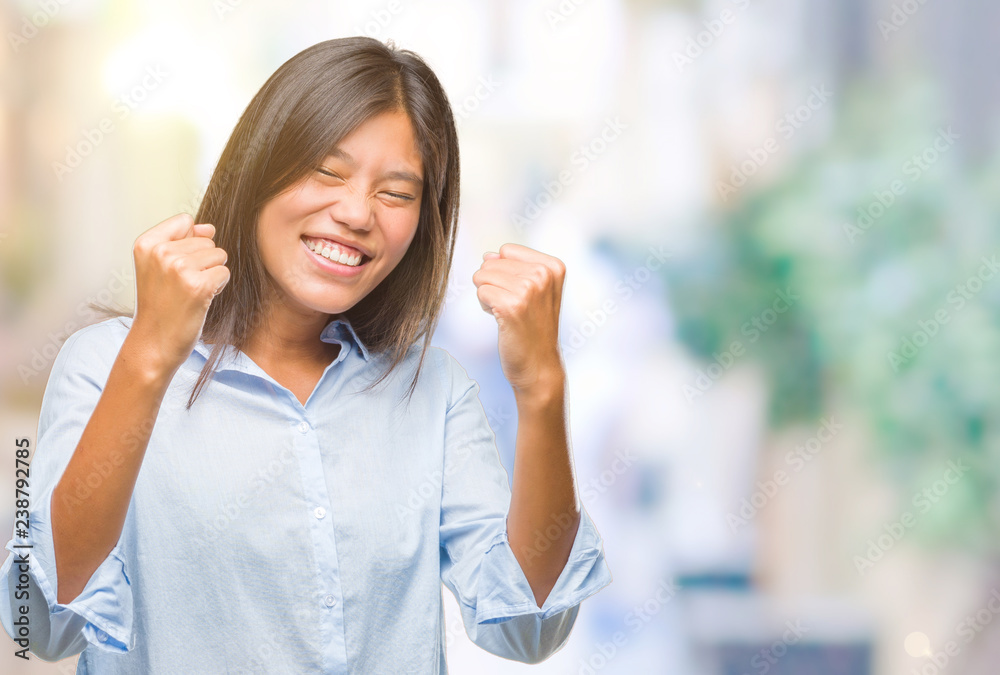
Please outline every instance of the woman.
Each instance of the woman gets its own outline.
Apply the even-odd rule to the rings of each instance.
[[[564,267],[556,258],[510,243],[489,254],[473,278],[480,304],[498,320],[501,364],[518,400],[518,431],[512,492],[478,395],[478,385],[446,351],[428,345],[442,306],[453,251],[459,194],[458,144],[452,113],[436,76],[417,55],[366,38],[347,38],[318,43],[281,65],[252,100],[228,141],[196,217],[177,214],[135,240],[136,308],[71,334],[54,362],[43,401],[31,478],[30,531],[9,541],[0,594],[23,582],[27,599],[0,606],[4,627],[15,638],[21,608],[27,613],[31,651],[50,661],[82,652],[77,673],[447,673],[441,582],[457,597],[468,637],[493,654],[534,664],[564,645],[582,601],[610,582],[599,534],[578,504],[566,431],[565,377],[556,337]]]

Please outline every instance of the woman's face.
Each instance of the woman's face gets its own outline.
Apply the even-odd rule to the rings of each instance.
[[[410,121],[405,113],[399,111],[382,114],[365,122],[343,138],[331,154],[305,178],[265,204],[258,221],[258,239],[263,264],[278,288],[280,302],[292,310],[337,314],[352,307],[378,285],[399,264],[415,234],[419,218],[423,180],[422,161]]]

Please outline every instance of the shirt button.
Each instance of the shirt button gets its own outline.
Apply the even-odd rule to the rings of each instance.
[[[98,636],[99,641],[103,642],[107,642],[108,637],[105,633],[101,632]]]
[[[317,519],[321,519],[325,517],[326,511],[324,507],[319,506],[314,509],[314,514]]]
[[[329,607],[333,607],[336,603],[336,598],[331,594],[332,595],[327,595],[324,600],[325,604]]]
[[[297,428],[300,432],[304,434],[308,432],[310,427],[309,428],[309,424],[305,421],[301,421]]]

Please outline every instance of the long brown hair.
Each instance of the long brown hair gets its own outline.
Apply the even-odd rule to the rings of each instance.
[[[442,86],[430,67],[415,53],[362,36],[323,41],[300,52],[280,66],[255,95],[237,123],[221,155],[194,220],[198,223],[212,223],[216,229],[215,244],[227,252],[231,278],[222,293],[214,298],[206,317],[201,339],[213,346],[186,405],[190,408],[228,350],[243,348],[264,316],[270,281],[259,255],[256,226],[263,205],[312,171],[346,135],[360,124],[381,113],[402,110],[411,120],[423,161],[424,183],[417,231],[404,257],[382,282],[354,306],[337,316],[347,319],[371,355],[387,355],[390,365],[366,390],[383,381],[404,360],[412,345],[423,337],[423,348],[408,393],[411,397],[442,309],[454,250],[459,200],[459,148],[453,113]],[[135,314],[92,304],[104,315],[119,316]]]

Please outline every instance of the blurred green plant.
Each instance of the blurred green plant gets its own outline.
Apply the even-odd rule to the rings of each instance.
[[[707,363],[737,340],[747,348],[744,358],[762,364],[771,382],[770,423],[775,428],[797,422],[815,424],[823,411],[845,401],[868,420],[877,453],[900,492],[901,509],[917,513],[911,498],[940,480],[949,460],[961,460],[972,468],[918,523],[917,536],[927,542],[992,548],[1000,527],[998,439],[1000,326],[1000,274],[978,284],[971,280],[1000,258],[1000,233],[995,226],[1000,210],[1000,163],[974,167],[963,166],[961,129],[952,147],[938,140],[938,151],[915,161],[950,128],[939,105],[945,97],[925,82],[912,79],[897,83],[858,83],[844,93],[831,137],[823,146],[801,156],[771,183],[745,186],[732,210],[715,213],[698,250],[684,261],[676,259],[665,274],[681,342]],[[776,290],[789,288],[800,297],[753,343],[746,324],[770,307]]]

